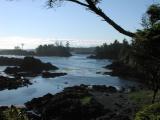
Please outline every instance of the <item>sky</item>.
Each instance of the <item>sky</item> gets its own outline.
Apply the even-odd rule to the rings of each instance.
[[[0,0],[0,49],[10,49],[16,46],[20,46],[24,42],[24,49],[32,49],[36,47],[41,44],[52,44],[56,41],[61,41],[65,44],[66,41],[69,41],[72,47],[87,47],[100,45],[105,42],[109,43],[117,39],[121,41],[125,38],[129,40],[132,39],[121,34],[105,22],[99,17],[93,13],[87,10],[83,7],[76,4],[70,3],[64,3],[61,7],[57,7],[50,9],[47,8],[45,4],[46,0],[17,0],[13,1],[5,0]],[[127,30],[134,32],[138,29],[141,29],[141,24],[140,26],[142,16],[145,12],[148,6],[155,2],[159,2],[160,0],[102,0],[102,3],[99,5],[107,15],[121,26]]]

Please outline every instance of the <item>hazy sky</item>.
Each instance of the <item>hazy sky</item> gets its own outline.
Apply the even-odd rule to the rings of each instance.
[[[78,5],[71,3],[66,3],[61,7],[56,8],[52,9],[48,9],[45,5],[45,0],[15,0],[14,2],[10,2],[6,0],[0,0],[0,49],[7,48],[14,48],[14,46],[24,43],[24,48],[28,49],[29,48],[33,48],[40,44],[50,43],[54,43],[55,40],[70,41],[71,46],[92,46],[99,45],[105,42],[111,42],[116,39],[121,40],[127,37],[119,33],[115,30],[109,25],[96,15],[88,11],[84,8]],[[146,10],[148,6],[154,2],[160,0],[104,0],[100,5],[110,18],[111,18],[115,21],[120,25],[126,29],[134,32],[136,29],[141,28],[140,24],[142,15]]]

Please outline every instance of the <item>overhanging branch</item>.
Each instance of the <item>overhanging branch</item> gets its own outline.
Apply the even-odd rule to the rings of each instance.
[[[118,31],[123,34],[130,37],[135,37],[135,34],[129,31],[127,31],[121,27],[121,26],[117,24],[104,13],[100,8],[96,7],[96,5],[90,0],[86,0],[86,1],[88,4],[89,5],[88,8],[95,13],[101,17],[108,23]]]
[[[77,0],[66,0],[68,1],[79,4],[80,5],[87,7],[90,7],[88,5],[84,3]]]

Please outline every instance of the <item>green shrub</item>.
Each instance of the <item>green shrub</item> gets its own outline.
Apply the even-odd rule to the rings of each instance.
[[[160,120],[160,103],[155,103],[157,104],[154,104],[144,107],[144,109],[140,111],[136,114],[135,120]]]
[[[0,116],[0,120],[29,120],[24,110],[19,108],[17,108],[13,106],[12,107],[7,109],[3,111],[1,111]]]

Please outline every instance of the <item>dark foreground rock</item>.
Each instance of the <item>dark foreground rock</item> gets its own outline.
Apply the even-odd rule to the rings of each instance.
[[[103,92],[113,93],[118,92],[116,88],[111,86],[108,87],[104,85],[93,85],[92,88],[92,90],[96,91]]]
[[[19,75],[25,76],[26,74],[26,77],[28,73],[29,76],[32,76],[32,74],[34,75],[39,74],[43,71],[45,70],[46,71],[51,70],[55,70],[59,69],[55,66],[54,66],[50,63],[44,63],[42,62],[38,59],[31,57],[25,57],[22,62],[18,67],[7,67],[4,72],[8,74]]]
[[[119,92],[114,87],[98,86],[98,85],[90,87],[83,85],[79,86],[76,86],[67,88],[62,92],[55,95],[49,94],[39,98],[35,98],[25,104],[26,106],[29,110],[33,110],[36,114],[40,114],[41,115],[41,119],[48,120],[133,120],[133,118],[135,114],[135,109],[134,104],[133,104],[129,101],[127,96],[125,93]]]
[[[4,57],[0,57],[0,66],[18,66],[22,63],[23,59],[17,58],[12,58]]]
[[[15,78],[11,78],[2,76],[0,76],[0,90],[9,89],[18,89],[16,88],[26,86],[31,84],[31,83],[28,79],[18,78],[20,77]]]
[[[42,118],[42,119],[49,120],[89,120],[98,118],[100,116],[104,115],[105,111],[102,105],[97,102],[89,92],[87,88],[83,86],[77,86],[69,88],[66,89],[62,92],[55,95],[48,94],[44,96],[39,98],[35,98],[29,102],[28,102],[25,104],[27,108],[39,114],[41,114]]]
[[[43,72],[42,75],[43,78],[52,78],[62,76],[67,75],[67,73],[56,73],[58,72],[54,73],[48,72]]]

